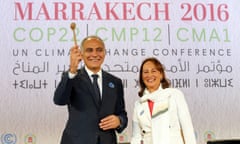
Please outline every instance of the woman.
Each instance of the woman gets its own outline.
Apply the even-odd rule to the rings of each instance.
[[[139,95],[140,99],[136,101],[134,106],[133,121],[133,126],[132,133],[131,144],[196,144],[196,141],[193,127],[189,111],[184,96],[182,92],[178,90],[173,88],[169,88],[170,84],[167,78],[166,78],[163,66],[156,58],[146,58],[143,62],[140,68],[140,75],[139,79],[141,90],[140,88]],[[153,107],[151,111],[151,107]]]

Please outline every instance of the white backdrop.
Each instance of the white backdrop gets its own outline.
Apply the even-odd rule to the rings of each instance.
[[[70,22],[77,22],[77,36],[78,42],[87,35],[97,34],[104,39],[107,47],[107,54],[103,69],[117,75],[123,79],[126,103],[129,119],[128,127],[118,138],[119,142],[128,142],[131,135],[131,124],[133,105],[134,101],[138,99],[137,93],[139,89],[137,85],[138,77],[138,70],[142,60],[150,56],[154,56],[164,63],[168,76],[172,82],[172,86],[181,89],[185,94],[192,118],[198,143],[204,144],[206,140],[219,139],[235,139],[240,138],[240,120],[239,74],[240,51],[239,47],[240,29],[239,24],[240,0],[217,0],[191,1],[171,0],[149,1],[145,0],[127,1],[67,1],[41,0],[35,1],[25,0],[17,1],[11,0],[5,1],[1,0],[0,44],[1,48],[0,59],[1,66],[0,109],[0,136],[2,144],[58,144],[67,118],[66,107],[60,107],[53,104],[53,93],[63,71],[68,69],[69,59],[69,49],[73,45],[72,34],[70,27]]]

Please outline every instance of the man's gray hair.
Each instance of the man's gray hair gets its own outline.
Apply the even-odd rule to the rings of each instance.
[[[103,40],[98,36],[94,35],[90,35],[92,36],[88,36],[83,39],[80,46],[80,49],[83,50],[83,45],[85,41],[92,39],[96,39],[99,40],[103,45],[105,50],[105,44]]]

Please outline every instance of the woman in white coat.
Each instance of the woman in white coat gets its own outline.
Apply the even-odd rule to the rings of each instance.
[[[134,107],[131,144],[196,144],[196,140],[189,110],[183,94],[180,90],[173,88],[169,88],[170,84],[167,78],[166,78],[163,66],[156,58],[146,58],[143,62],[140,68],[140,73],[139,82],[141,88],[139,92],[140,99],[136,101]]]

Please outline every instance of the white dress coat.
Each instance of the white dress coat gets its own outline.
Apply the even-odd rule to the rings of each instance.
[[[144,94],[140,99],[136,101],[134,106],[133,121],[131,144],[196,144],[196,141],[193,127],[190,114],[183,93],[177,89],[172,88],[162,89],[160,86],[157,91],[150,93],[145,89]],[[154,101],[154,105],[152,115],[152,117],[150,113],[148,104],[147,100],[151,100]]]

